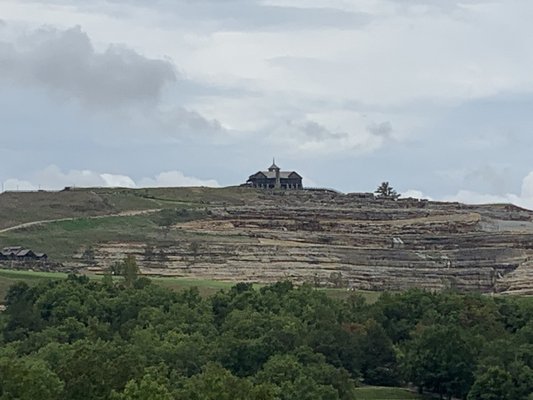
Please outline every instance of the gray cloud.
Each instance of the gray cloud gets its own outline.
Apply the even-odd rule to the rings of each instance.
[[[385,138],[390,138],[393,130],[392,128],[392,124],[388,121],[380,123],[374,123],[370,124],[367,128],[368,131],[374,135]]]
[[[75,6],[86,12],[105,12],[109,14],[125,16],[129,12],[124,10],[124,6],[132,6],[157,12],[163,17],[162,21],[174,26],[178,19],[183,27],[194,25],[195,29],[211,31],[224,30],[277,30],[281,29],[294,30],[325,27],[336,28],[357,28],[371,21],[370,15],[360,12],[354,12],[328,7],[301,7],[265,4],[260,0],[156,0],[148,2],[144,0],[104,0],[87,2],[83,1],[61,0],[51,0],[44,3],[68,4],[69,7]]]
[[[457,9],[464,8],[469,5],[484,4],[490,3],[494,3],[494,0],[441,0],[437,1],[431,0],[389,0],[389,1],[397,4],[401,7],[422,6],[420,5],[426,6],[430,9],[444,11],[452,11]]]
[[[470,190],[493,195],[504,195],[512,191],[513,189],[511,185],[512,179],[512,174],[510,168],[498,168],[492,165],[484,165],[466,173],[464,180],[464,187]]]
[[[339,139],[347,136],[347,134],[342,132],[333,132],[328,129],[324,126],[320,124],[313,121],[305,121],[307,122],[297,125],[297,128],[304,134],[306,138],[316,141],[320,141],[330,139]]]
[[[169,61],[149,59],[123,46],[111,45],[103,52],[95,51],[87,34],[77,27],[62,31],[50,28],[39,30],[23,38],[16,43],[0,42],[0,78],[30,85],[38,84],[62,95],[79,100],[82,103],[99,107],[118,106],[134,103],[148,103],[157,101],[164,86],[177,80],[173,65]]]
[[[149,119],[145,122],[148,128],[156,120],[156,126],[158,131],[174,137],[178,136],[182,137],[186,136],[191,137],[204,138],[225,132],[225,130],[217,119],[209,119],[197,112],[183,107],[174,107],[166,110],[154,110]]]

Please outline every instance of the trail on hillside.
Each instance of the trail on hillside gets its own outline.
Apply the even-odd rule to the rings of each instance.
[[[146,214],[150,214],[163,210],[160,208],[158,209],[138,210],[124,211],[119,213],[100,215],[96,216],[76,217],[70,217],[54,219],[46,220],[34,221],[25,223],[2,229],[0,229],[0,234],[25,228],[29,227],[45,225],[48,224],[58,222],[70,221],[82,219],[99,219],[113,217],[122,217],[142,215]]]

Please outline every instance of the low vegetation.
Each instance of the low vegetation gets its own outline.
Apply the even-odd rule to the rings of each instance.
[[[196,287],[174,292],[138,275],[133,258],[114,268],[123,278],[107,275],[99,281],[72,275],[65,279],[43,280],[31,286],[26,283],[17,283],[10,288],[6,297],[6,311],[1,315],[0,380],[0,399],[133,399],[154,400],[177,399],[291,399],[423,399],[416,394],[394,387],[412,385],[425,394],[432,393],[448,398],[519,400],[530,400],[533,387],[533,304],[529,299],[507,297],[499,298],[451,293],[436,294],[415,290],[397,294],[384,294],[372,305],[356,293],[344,299],[336,299],[308,286],[294,287],[289,281],[261,287],[241,283],[202,297]]]
[[[258,192],[237,187],[225,188],[156,188],[136,189],[104,188],[75,189],[59,192],[6,192],[0,194],[0,230],[28,222],[43,221],[65,218],[83,218],[121,213],[128,211],[138,211],[171,208],[187,208],[204,207],[210,204],[216,205],[239,204],[258,196]]]
[[[398,388],[365,386],[367,387],[360,387],[355,389],[355,399],[366,400],[413,400],[430,399],[431,397],[423,396],[413,392],[406,389]]]

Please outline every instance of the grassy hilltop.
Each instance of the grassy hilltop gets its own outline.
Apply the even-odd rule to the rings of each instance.
[[[163,235],[157,220],[157,213],[161,210],[169,209],[176,210],[182,209],[192,211],[199,210],[204,211],[208,207],[240,204],[258,197],[258,192],[236,187],[219,189],[205,188],[103,189],[102,188],[80,189],[58,192],[7,192],[0,195],[0,246],[20,245],[44,251],[53,259],[61,262],[69,260],[80,248],[110,241],[170,241],[178,239],[174,231]]]
[[[200,207],[212,204],[240,204],[249,199],[257,197],[258,193],[251,190],[236,187],[218,188],[152,188],[142,189],[98,188],[76,189],[58,192],[7,192],[0,194],[0,230],[28,222],[66,218],[83,218],[121,213],[121,212],[183,207]]]

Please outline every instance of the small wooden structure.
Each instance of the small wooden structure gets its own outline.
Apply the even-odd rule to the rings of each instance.
[[[43,253],[37,253],[29,249],[24,248],[19,246],[13,247],[6,247],[0,251],[0,260],[21,261],[28,261],[32,260],[39,261],[44,261],[48,259],[47,254]]]

